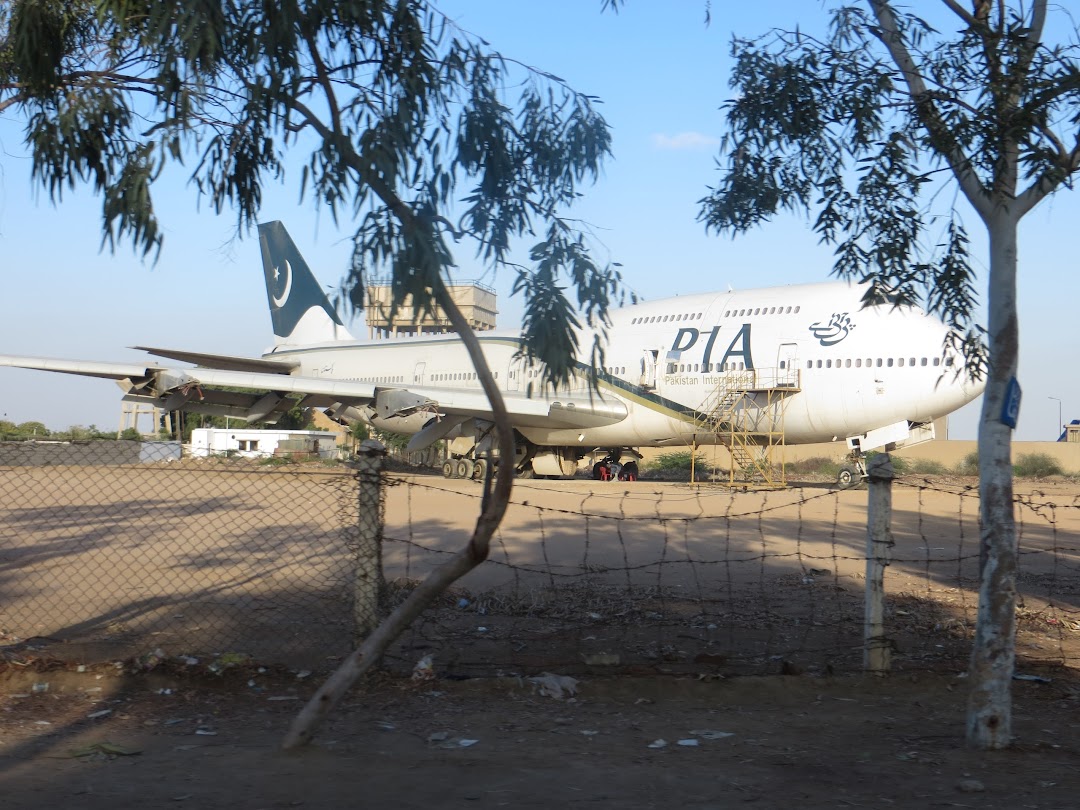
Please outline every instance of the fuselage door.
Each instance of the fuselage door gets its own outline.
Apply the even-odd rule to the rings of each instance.
[[[522,359],[514,357],[509,362],[506,374],[505,391],[521,391],[521,379],[524,369],[524,363]]]
[[[655,389],[657,384],[657,369],[659,354],[658,350],[645,349],[641,361],[641,370],[640,383],[643,388],[650,389]]]
[[[417,385],[423,385],[426,366],[426,362],[418,362],[415,366],[413,383]]]
[[[779,346],[777,362],[777,385],[797,387],[799,383],[798,343],[784,343]]]

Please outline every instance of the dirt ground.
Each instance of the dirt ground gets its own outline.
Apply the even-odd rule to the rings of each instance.
[[[228,808],[234,810],[365,807],[428,808],[562,807],[675,808],[816,808],[887,807],[1074,808],[1080,784],[1077,685],[1061,679],[1015,683],[1015,747],[991,754],[968,751],[962,745],[964,680],[927,675],[886,678],[761,677],[714,680],[663,678],[582,681],[574,698],[555,699],[516,679],[413,682],[383,679],[353,693],[308,749],[284,754],[277,746],[311,684],[262,675],[235,677],[223,684],[194,683],[167,677],[24,672],[5,683],[0,716],[0,777],[4,808]],[[47,683],[48,692],[34,692],[34,683]]]
[[[407,673],[419,655],[435,653],[439,678],[420,684],[384,673],[352,694],[307,750],[286,755],[277,749],[289,723],[349,636],[342,510],[356,502],[342,475],[315,471],[306,483],[264,470],[241,475],[208,469],[110,468],[108,481],[90,469],[0,469],[0,640],[17,662],[0,668],[0,808],[122,808],[555,807],[912,807],[1067,808],[1078,806],[1080,665],[1080,495],[1073,481],[1018,483],[1022,545],[1019,672],[1033,678],[1014,682],[1016,746],[1006,752],[976,753],[963,748],[964,679],[977,570],[977,507],[966,480],[907,481],[894,487],[894,561],[886,573],[891,633],[898,644],[891,677],[859,677],[867,493],[809,485],[786,492],[736,493],[675,483],[521,482],[488,563],[465,581],[466,609],[453,597],[405,639],[392,668]],[[387,492],[384,561],[388,576],[415,580],[464,542],[475,517],[480,488],[475,483],[412,475]],[[105,662],[165,646],[171,656],[200,650],[251,652],[255,659],[217,676],[152,672],[134,675]],[[576,698],[543,696],[527,677],[546,668],[582,679]],[[588,665],[593,653],[620,654],[619,668]],[[536,602],[549,585],[563,602]]]
[[[519,481],[487,562],[473,572],[388,657],[392,666],[406,674],[423,654],[434,653],[451,674],[482,676],[543,671],[583,672],[583,658],[617,652],[623,665],[679,664],[687,674],[699,655],[728,658],[724,674],[779,674],[781,659],[821,673],[858,671],[865,569],[867,492],[802,482],[782,492],[732,492],[722,488],[645,480],[632,485],[577,481]],[[246,652],[261,662],[319,671],[350,648],[354,567],[349,531],[357,525],[355,480],[343,471],[252,468],[186,462],[178,466],[0,468],[0,643],[19,655],[89,662],[127,658],[158,649],[207,659],[226,652]],[[978,506],[968,481],[935,480],[925,488],[912,478],[893,487],[893,546],[885,586],[894,606],[889,629],[898,642],[897,666],[954,671],[962,665],[974,615],[978,560]],[[1021,653],[1028,659],[1080,665],[1080,561],[1074,549],[1080,522],[1076,482],[1020,483],[1018,493],[1034,503],[1020,510],[1022,618]],[[466,543],[479,508],[479,483],[396,473],[387,491],[382,565],[396,597]]]

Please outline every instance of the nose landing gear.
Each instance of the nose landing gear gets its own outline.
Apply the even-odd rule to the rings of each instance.
[[[863,483],[867,477],[865,459],[862,453],[854,450],[849,456],[845,464],[841,466],[837,474],[836,488],[843,490],[854,488]]]

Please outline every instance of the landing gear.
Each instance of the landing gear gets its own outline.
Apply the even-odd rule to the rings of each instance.
[[[442,466],[442,472],[445,478],[460,479],[474,479],[480,481],[485,479],[489,463],[486,459],[457,458],[446,460]]]
[[[843,465],[838,471],[836,484],[838,489],[844,490],[859,486],[866,479],[866,469],[863,455],[857,451],[849,456],[848,462]]]
[[[844,465],[839,470],[837,476],[837,487],[840,489],[846,489],[851,488],[859,483],[860,479],[856,470],[853,465]]]
[[[485,481],[490,472],[497,468],[499,462],[497,445],[493,438],[494,424],[478,419],[469,419],[462,422],[447,434],[447,451],[448,457],[441,467],[445,478],[468,480]],[[515,454],[522,443],[515,440]]]
[[[601,460],[593,465],[592,476],[594,480],[608,481],[613,480],[633,482],[638,480],[639,473],[636,461],[631,461],[624,464],[620,462],[621,450],[612,450]]]

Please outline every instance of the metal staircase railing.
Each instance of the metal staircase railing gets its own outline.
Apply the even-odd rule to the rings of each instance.
[[[706,432],[716,436],[716,443],[724,445],[729,451],[732,462],[729,474],[729,484],[735,485],[736,473],[745,483],[776,488],[786,486],[786,477],[782,458],[779,467],[774,464],[773,449],[784,446],[783,414],[790,396],[800,391],[799,371],[792,369],[757,369],[719,374],[716,385],[697,410],[694,419],[697,433]]]
[[[740,403],[751,389],[756,378],[753,371],[723,374],[719,379],[716,386],[699,408],[695,416],[695,423],[708,432],[718,435],[729,430],[734,413]]]

